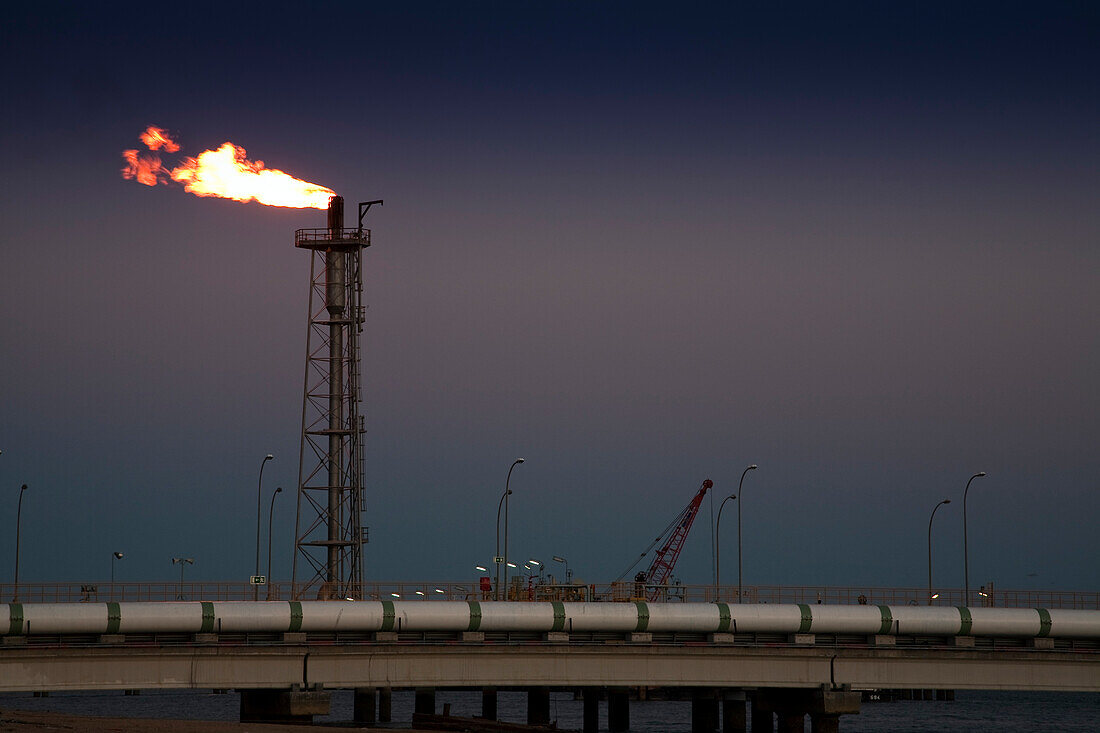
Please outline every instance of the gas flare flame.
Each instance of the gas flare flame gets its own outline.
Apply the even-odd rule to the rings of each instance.
[[[159,174],[163,171],[163,167],[158,156],[152,156],[133,149],[122,151],[128,166],[122,169],[122,176],[127,179],[135,179],[140,183],[150,186],[154,186],[158,183],[164,183],[168,181],[160,179]]]
[[[140,139],[150,149],[155,151],[162,147],[166,152],[173,153],[180,151],[179,145],[169,138],[167,132],[162,129],[152,126],[150,126],[146,131],[140,135]]]
[[[242,202],[254,201],[271,206],[326,209],[334,191],[326,187],[296,178],[278,169],[268,169],[261,160],[249,161],[245,149],[231,142],[225,142],[215,150],[207,150],[194,157],[184,157],[180,164],[170,169],[165,166],[158,154],[128,150],[122,152],[127,165],[121,170],[123,177],[150,186],[167,183],[171,180],[183,184],[185,190],[196,195],[226,198]],[[180,148],[165,130],[151,126],[139,137],[151,151],[177,152]]]

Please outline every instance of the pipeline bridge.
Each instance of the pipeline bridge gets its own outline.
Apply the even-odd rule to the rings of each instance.
[[[392,689],[415,689],[418,714],[434,715],[436,689],[481,689],[485,719],[495,719],[497,690],[525,690],[531,724],[548,723],[550,690],[573,689],[584,697],[584,731],[597,731],[600,699],[606,698],[609,730],[628,730],[630,690],[675,689],[692,699],[692,730],[729,731],[801,730],[808,714],[816,731],[839,730],[841,716],[858,712],[862,695],[873,690],[948,695],[959,689],[1100,691],[1100,611],[1058,608],[1009,608],[860,604],[776,604],[613,602],[407,601],[234,601],[19,603],[0,604],[0,691],[175,689],[239,689],[242,720],[304,720],[327,713],[331,689],[355,689],[355,718],[362,723],[388,719]]]

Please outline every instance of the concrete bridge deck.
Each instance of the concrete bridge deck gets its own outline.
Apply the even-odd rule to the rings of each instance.
[[[1100,650],[1095,642],[1029,640],[1008,645],[974,637],[922,638],[914,637],[822,638],[801,634],[780,640],[773,636],[717,635],[698,639],[683,635],[626,634],[601,640],[558,634],[522,636],[464,632],[456,634],[365,634],[343,640],[330,635],[166,635],[101,636],[97,638],[7,637],[0,651],[0,691],[27,691],[196,688],[283,689],[390,687],[670,687],[916,689],[926,688],[1100,691]]]
[[[624,633],[404,632],[345,633],[235,633],[89,634],[5,636],[0,647],[0,691],[53,691],[159,689],[235,689],[241,691],[241,720],[306,721],[329,711],[329,690],[354,688],[356,721],[389,720],[392,689],[415,689],[417,713],[435,714],[435,689],[481,689],[484,716],[495,720],[497,690],[516,689],[527,691],[529,723],[549,723],[549,691],[557,687],[584,691],[584,731],[599,731],[599,699],[606,697],[609,730],[629,730],[628,688],[681,688],[692,700],[692,731],[716,732],[721,709],[722,731],[760,731],[801,732],[807,715],[818,733],[839,731],[841,715],[859,712],[860,690],[934,690],[979,689],[1100,692],[1100,641],[1093,639],[942,637],[891,635]]]

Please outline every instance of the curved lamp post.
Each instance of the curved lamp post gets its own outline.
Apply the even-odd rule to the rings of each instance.
[[[495,596],[496,600],[501,600],[501,574],[503,569],[504,584],[507,584],[507,565],[508,521],[508,503],[507,499],[511,492],[509,487],[511,474],[516,465],[524,462],[524,458],[517,458],[510,467],[506,480],[506,488],[498,504],[496,552],[494,559],[496,566],[496,576],[497,586]],[[505,524],[505,546],[503,560],[505,565],[502,569],[502,563],[498,560],[500,556],[500,516],[502,507],[504,508]]]
[[[112,553],[111,568],[111,583],[114,584],[115,580],[115,561],[124,558],[124,553],[116,551]]]
[[[738,501],[738,597],[737,602],[741,604],[743,599],[742,576],[742,515],[741,508],[744,501]],[[744,470],[739,483],[738,491],[736,496],[742,496],[742,488],[744,479],[748,471],[757,469],[757,464],[751,464]]]
[[[283,491],[282,487],[277,487],[271,497],[269,512],[268,550],[267,565],[267,582],[268,592],[267,596],[268,600],[272,600],[272,526],[274,503],[275,497]]]
[[[932,542],[931,538],[932,522],[937,511],[940,506],[951,503],[949,499],[944,499],[935,506],[930,517],[928,529],[928,590],[927,605],[931,605],[933,600],[932,583]]]
[[[113,600],[115,579],[115,561],[124,558],[124,553],[116,551],[112,553],[111,564],[111,587],[110,596]]]
[[[267,461],[274,459],[273,454],[267,454],[262,461],[260,466],[257,494],[257,518],[256,541],[255,575],[260,575],[260,553],[261,531],[261,499],[262,477],[264,467]],[[259,585],[254,586],[254,600],[258,601],[258,593]]]
[[[22,484],[20,490],[18,501],[17,515],[16,538],[15,566],[14,589],[13,602],[18,602],[19,598],[19,567],[20,545],[21,511],[21,506],[23,494],[28,488],[26,484]]]
[[[176,600],[184,600],[183,593],[184,571],[185,564],[194,564],[194,558],[183,558],[173,557],[171,563],[180,565],[180,579],[179,592]]]
[[[977,473],[970,477],[966,485],[964,492],[964,507],[963,511],[964,531],[964,606],[969,606],[970,599],[969,592],[968,569],[968,553],[967,530],[967,513],[966,509],[967,505],[966,501],[971,482],[976,478],[986,476],[985,471]]]
[[[715,600],[719,600],[718,591],[720,584],[720,555],[719,551],[720,541],[720,536],[719,532],[721,516],[725,503],[731,500],[736,500],[737,496],[732,494],[723,500],[720,506],[716,521],[715,536],[715,544],[714,548],[715,552]]]
[[[570,583],[571,577],[567,559],[561,556],[553,556],[552,559],[553,561],[564,564],[566,576],[565,577],[566,583]]]

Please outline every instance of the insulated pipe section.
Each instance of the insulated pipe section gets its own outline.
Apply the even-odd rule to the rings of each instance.
[[[547,632],[776,633],[865,634],[1039,638],[1100,638],[1100,611],[1045,609],[1007,609],[910,606],[836,606],[797,604],[655,603],[477,602],[377,601],[357,602],[332,601],[222,602],[0,604],[0,635],[233,632],[237,633],[427,631]]]
[[[346,252],[329,250],[325,253],[326,273],[326,305],[329,315],[329,405],[327,531],[326,581],[329,585],[328,594],[338,591],[331,585],[341,577],[340,558],[342,489],[345,483],[343,471],[344,439],[342,432],[344,425],[343,407],[345,394],[344,373],[344,325],[341,321],[344,317],[346,302]],[[330,240],[341,238],[344,222],[343,197],[334,195],[329,201],[328,224]]]
[[[326,305],[329,312],[334,318],[339,317],[344,311],[346,304],[345,282],[346,278],[344,253],[327,250],[326,255]],[[330,239],[337,240],[342,237],[344,222],[344,199],[340,196],[334,196],[330,199],[327,214],[327,221]]]

